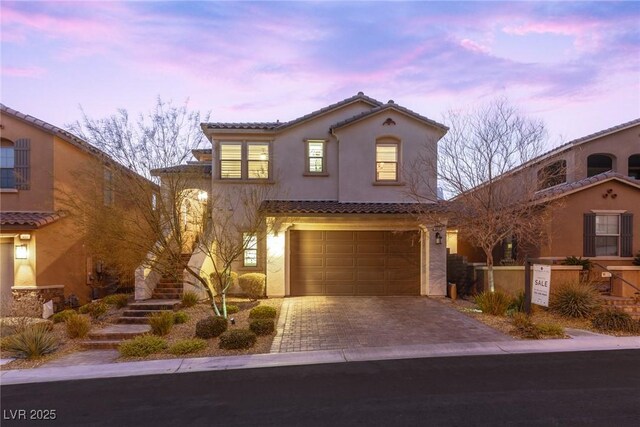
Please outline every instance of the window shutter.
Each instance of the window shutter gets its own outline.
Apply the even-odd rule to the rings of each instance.
[[[629,213],[624,213],[626,214],[621,214],[621,242],[620,247],[621,253],[619,254],[623,257],[633,257],[633,250],[632,246],[633,238],[633,214]]]
[[[16,189],[21,190],[30,190],[30,139],[19,139],[15,141],[14,151],[15,155],[14,170],[15,175]]]
[[[595,233],[596,213],[585,213],[584,216],[583,227],[584,225],[583,234],[583,256],[588,257],[593,257],[596,255],[595,244]]]

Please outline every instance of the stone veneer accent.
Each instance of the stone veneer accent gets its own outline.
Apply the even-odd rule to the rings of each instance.
[[[53,299],[54,308],[54,312],[58,312],[64,308],[64,285],[52,285],[50,286],[33,287],[19,286],[11,287],[13,300],[11,310],[13,315],[35,317],[42,317],[42,304]]]

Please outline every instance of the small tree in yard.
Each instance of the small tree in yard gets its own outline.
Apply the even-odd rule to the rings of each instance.
[[[451,128],[439,143],[438,160],[432,155],[419,156],[412,166],[410,185],[412,196],[418,200],[432,199],[417,189],[426,184],[417,170],[437,166],[439,185],[452,197],[448,211],[449,222],[455,224],[461,237],[483,250],[487,260],[489,288],[492,293],[495,289],[493,271],[493,249],[507,238],[514,238],[521,244],[539,241],[543,234],[548,215],[533,202],[537,189],[537,178],[527,169],[521,173],[508,173],[541,153],[546,134],[543,123],[526,117],[504,99],[498,99],[468,114],[449,112],[444,120]]]

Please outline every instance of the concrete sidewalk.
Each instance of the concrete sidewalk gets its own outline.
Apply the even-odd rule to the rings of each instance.
[[[528,341],[512,341],[442,344],[397,346],[393,347],[380,347],[283,353],[274,353],[221,357],[172,359],[64,367],[56,367],[1,371],[0,376],[0,385],[5,385],[99,378],[124,377],[144,375],[183,373],[208,371],[275,367],[362,361],[439,357],[539,353],[640,349],[640,337],[623,337],[599,336],[590,338]]]

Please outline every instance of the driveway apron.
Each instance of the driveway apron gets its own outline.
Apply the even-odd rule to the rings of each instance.
[[[425,297],[341,297],[322,296],[318,297],[292,297],[284,299],[277,328],[277,333],[271,349],[271,353],[302,351],[425,344],[505,341],[511,338],[443,304]]]

